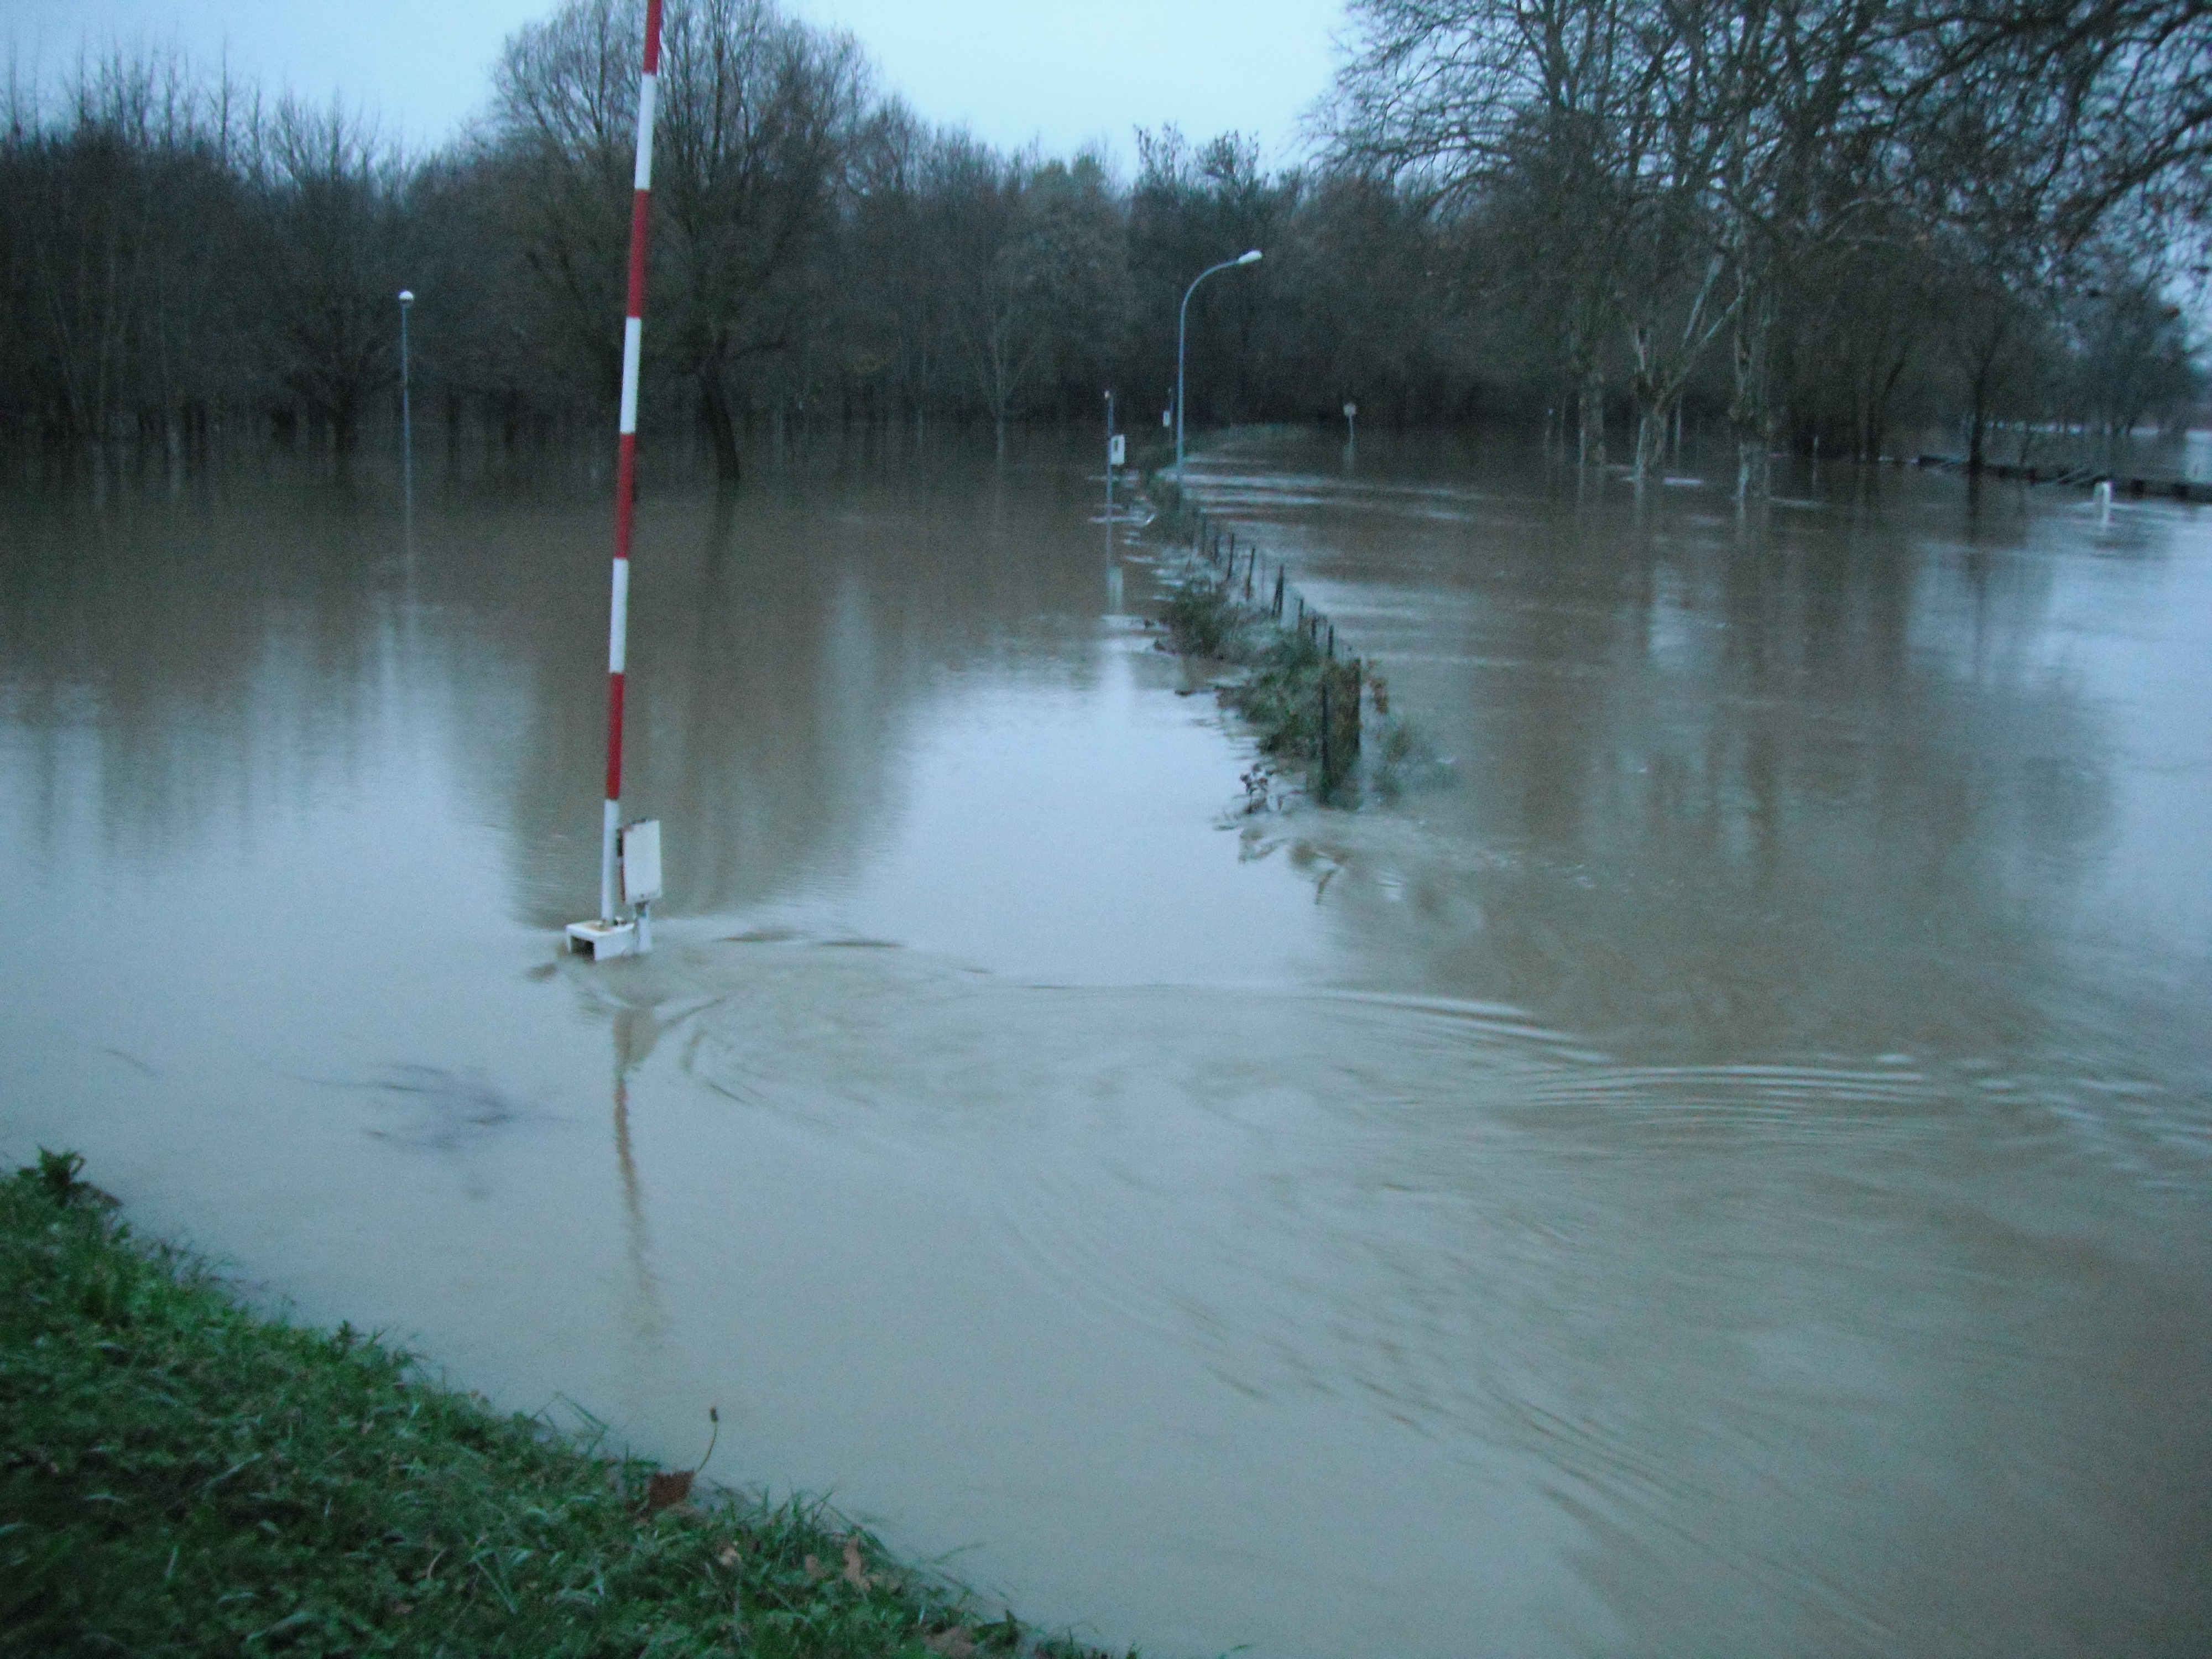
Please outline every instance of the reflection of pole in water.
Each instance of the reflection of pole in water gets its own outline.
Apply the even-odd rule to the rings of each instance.
[[[631,1133],[628,1086],[629,1076],[656,1043],[659,1030],[652,1009],[624,1006],[616,1011],[613,1020],[615,1061],[613,1095],[613,1133],[624,1211],[627,1251],[635,1291],[634,1304],[638,1335],[657,1344],[663,1334],[664,1318],[658,1284],[651,1267],[650,1245]]]
[[[658,1000],[629,1004],[594,992],[590,1000],[609,1012],[613,1039],[613,1138],[624,1214],[627,1253],[634,1289],[634,1332],[643,1343],[659,1344],[664,1333],[665,1317],[659,1287],[652,1266],[651,1244],[634,1146],[629,1108],[629,1083],[667,1032],[722,999],[711,996],[686,1005],[664,1020]]]

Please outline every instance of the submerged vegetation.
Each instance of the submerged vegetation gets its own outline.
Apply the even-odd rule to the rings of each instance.
[[[1271,587],[1258,583],[1256,550],[1226,539],[1165,478],[1156,478],[1152,488],[1164,507],[1156,522],[1170,541],[1182,539],[1192,550],[1169,575],[1163,616],[1173,647],[1184,656],[1229,664],[1244,672],[1218,686],[1223,702],[1240,714],[1254,732],[1267,763],[1245,780],[1255,810],[1269,799],[1270,773],[1296,772],[1309,799],[1328,805],[1352,804],[1364,787],[1385,795],[1395,793],[1418,746],[1410,726],[1389,711],[1388,681],[1363,659],[1336,655],[1334,626],[1291,598],[1285,569],[1276,566]]]
[[[668,1471],[434,1382],[407,1355],[351,1331],[308,1330],[243,1309],[198,1261],[134,1236],[71,1157],[42,1152],[39,1164],[0,1182],[0,1653],[515,1655],[1067,1656],[1085,1650],[979,1610],[955,1584],[888,1560],[876,1538],[820,1503],[758,1503],[693,1486],[692,1471]]]

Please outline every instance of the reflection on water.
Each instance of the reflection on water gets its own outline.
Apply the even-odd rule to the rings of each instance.
[[[1404,818],[1360,825],[1340,897],[1353,931],[1371,933],[1365,975],[1536,1006],[1561,1025],[1639,1052],[1703,1058],[1778,1052],[2005,1054],[2084,1018],[2080,954],[2125,933],[2146,980],[2196,979],[2212,913],[2212,883],[2197,843],[2129,811],[2143,775],[2203,766],[2203,742],[2170,700],[2201,688],[2202,546],[2185,513],[2141,510],[2100,535],[2065,495],[2032,513],[2017,490],[1975,511],[1956,483],[1851,471],[1848,495],[1744,524],[1700,490],[1640,505],[1624,484],[1585,493],[1560,512],[1541,489],[1459,486],[1467,528],[1413,532],[1391,503],[1442,491],[1363,479],[1322,497],[1310,477],[1217,462],[1208,494],[1291,558],[1305,586],[1390,672],[1396,700],[1454,760],[1462,787],[1425,798]],[[2112,914],[2112,882],[2128,885],[2132,915]]]
[[[314,1316],[389,1326],[522,1407],[567,1395],[670,1455],[718,1402],[760,1480],[837,1493],[1040,1616],[1164,1652],[2169,1651],[2211,1623],[2209,1154],[2212,539],[2187,508],[2126,504],[2106,524],[2063,496],[1832,467],[1753,516],[1690,481],[1645,495],[1492,447],[1273,435],[1227,445],[1193,470],[1212,505],[1280,555],[1449,765],[1389,808],[1233,816],[1248,752],[1138,621],[1157,549],[1131,528],[1105,579],[1087,445],[1006,470],[959,450],[830,453],[727,501],[667,481],[643,502],[632,629],[633,803],[668,824],[669,898],[654,957],[601,968],[555,957],[555,933],[596,890],[606,509],[589,479],[418,477],[411,529],[390,484],[242,470],[83,498],[58,486],[0,502],[0,823],[21,963],[0,1013],[11,1079],[0,1151],[76,1144],[149,1224],[191,1237]]]

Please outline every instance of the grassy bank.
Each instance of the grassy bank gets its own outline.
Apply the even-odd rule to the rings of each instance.
[[[1387,681],[1362,659],[1337,655],[1334,627],[1290,592],[1279,566],[1263,577],[1250,547],[1212,522],[1164,476],[1149,481],[1159,541],[1185,550],[1185,556],[1164,573],[1169,592],[1163,617],[1176,648],[1188,656],[1234,665],[1246,672],[1222,686],[1221,696],[1252,727],[1263,753],[1279,771],[1295,774],[1310,798],[1327,804],[1350,804],[1364,787],[1389,793],[1415,746],[1411,729],[1390,714]]]
[[[246,1310],[197,1261],[134,1235],[69,1158],[43,1153],[39,1165],[0,1180],[0,1653],[187,1655],[242,1653],[557,1656],[1083,1654],[975,1607],[955,1585],[886,1559],[875,1538],[821,1504],[750,1503],[526,1417],[507,1415],[427,1377],[409,1357],[352,1332],[304,1329]]]

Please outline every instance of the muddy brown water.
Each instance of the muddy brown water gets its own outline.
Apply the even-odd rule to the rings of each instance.
[[[74,1145],[143,1224],[224,1256],[256,1294],[401,1335],[507,1406],[589,1408],[644,1451],[684,1462],[719,1405],[728,1476],[821,1492],[1037,1619],[1160,1654],[2148,1653],[2200,1649],[2212,1612],[2212,514],[1852,469],[1792,475],[1776,506],[1741,518],[1719,488],[1583,481],[1505,442],[1252,434],[1193,465],[1194,485],[1382,668],[1427,758],[1364,811],[1238,812],[1251,747],[1140,624],[1159,548],[1139,535],[1110,573],[1081,453],[846,448],[764,472],[733,505],[671,481],[644,501],[635,593],[629,803],[665,821],[670,889],[652,959],[592,969],[556,957],[557,930],[595,897],[607,514],[587,466],[424,468],[410,526],[387,473],[233,463],[204,474],[12,485],[0,499],[0,845],[8,857],[0,1153]]]

